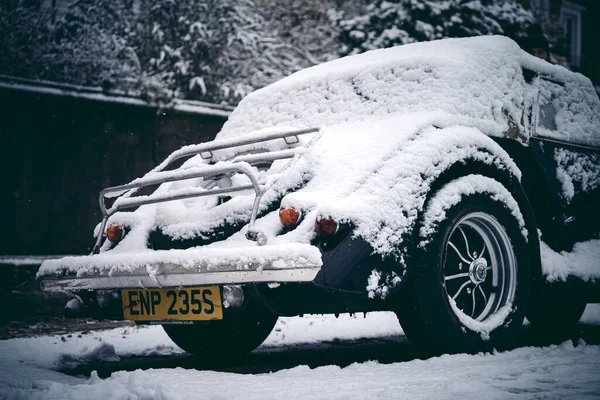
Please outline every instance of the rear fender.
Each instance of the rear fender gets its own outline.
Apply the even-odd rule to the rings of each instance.
[[[474,174],[486,176],[500,182],[511,194],[517,202],[524,219],[528,235],[529,260],[532,264],[532,276],[536,279],[541,278],[541,270],[540,245],[537,222],[529,199],[521,183],[521,172],[516,166],[506,165],[500,168],[496,165],[482,162],[480,157],[462,160],[451,165],[442,172],[432,183],[419,214],[419,219],[411,233],[411,250],[419,243],[419,230],[426,205],[436,192],[449,182],[463,176]],[[407,278],[410,278],[410,272],[413,267],[412,258],[408,257],[407,270]],[[505,157],[510,157],[507,152],[501,149]]]
[[[403,234],[399,244],[395,248],[394,253],[385,256],[399,261],[396,273],[402,280],[396,285],[388,290],[390,294],[403,286],[404,282],[409,281],[414,262],[413,257],[414,250],[419,241],[419,228],[427,202],[445,184],[459,177],[471,174],[480,174],[496,180],[503,184],[511,193],[520,206],[529,236],[530,259],[533,263],[533,269],[541,272],[541,265],[539,249],[539,240],[536,221],[529,200],[521,184],[522,172],[507,151],[490,137],[472,128],[463,128],[478,146],[471,151],[465,152],[465,136],[461,135],[460,127],[445,128],[457,131],[455,135],[445,135],[443,140],[438,143],[430,141],[426,144],[437,146],[437,149],[428,149],[427,153],[439,155],[428,160],[429,165],[419,176],[420,183],[418,192],[408,194],[416,204],[417,214]],[[406,150],[411,152],[413,147],[418,150],[418,139]]]
[[[409,278],[413,262],[412,256],[418,237],[418,226],[426,203],[430,197],[446,183],[461,176],[472,174],[481,174],[498,180],[511,191],[526,215],[527,227],[532,239],[532,259],[539,260],[539,249],[536,226],[527,197],[520,184],[521,170],[503,147],[477,129],[471,127],[453,126],[446,128],[430,127],[419,132],[388,158],[384,160],[363,185],[344,201],[340,201],[335,214],[355,223],[354,238],[359,238],[371,247],[371,254],[363,254],[354,263],[353,274],[357,275],[358,269],[362,269],[360,282],[354,284],[355,288],[383,297],[401,288]],[[376,205],[360,203],[363,198],[377,199]],[[339,268],[342,276],[348,272],[348,268]],[[358,203],[362,207],[359,212],[355,212]],[[344,276],[334,277],[339,283]],[[391,182],[389,176],[395,176]]]

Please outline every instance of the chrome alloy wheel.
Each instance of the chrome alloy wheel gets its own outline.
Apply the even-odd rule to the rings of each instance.
[[[516,255],[507,232],[499,221],[491,215],[483,212],[474,212],[464,215],[453,228],[445,246],[444,278],[446,290],[449,298],[455,301],[457,307],[452,307],[458,317],[466,316],[478,321],[484,321],[505,305],[512,304],[515,297],[517,282],[517,266]]]

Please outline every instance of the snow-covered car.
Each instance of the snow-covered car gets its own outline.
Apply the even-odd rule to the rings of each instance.
[[[249,352],[265,340],[279,316],[388,310],[395,311],[409,340],[428,352],[472,352],[509,347],[526,317],[538,327],[565,326],[577,322],[587,302],[598,301],[593,279],[600,277],[600,102],[591,82],[581,75],[530,56],[508,37],[492,36],[418,43],[355,55],[303,70],[245,97],[212,142],[183,147],[142,178],[100,192],[100,205],[104,218],[95,231],[96,245],[92,255],[45,261],[37,274],[45,291],[68,291],[77,296],[66,308],[70,315],[128,319],[141,323],[161,324],[176,344],[193,354],[208,356]]]

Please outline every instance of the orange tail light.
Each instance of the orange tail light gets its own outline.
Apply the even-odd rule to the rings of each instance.
[[[124,230],[122,226],[120,225],[112,224],[114,225],[110,225],[107,229],[106,234],[107,239],[113,243],[117,243],[118,242],[123,238],[124,234]]]
[[[291,228],[297,225],[301,218],[301,212],[292,207],[281,207],[279,211],[279,218],[282,225],[287,228]]]

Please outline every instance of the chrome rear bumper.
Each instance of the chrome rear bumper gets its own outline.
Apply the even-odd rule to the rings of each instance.
[[[268,282],[309,282],[314,280],[321,268],[321,254],[316,247],[305,244],[294,244],[281,246],[273,245],[244,247],[240,248],[172,250],[166,251],[147,251],[136,254],[115,254],[105,253],[91,256],[67,257],[62,259],[45,261],[37,274],[43,291],[56,292],[68,292],[84,290],[135,288],[156,288],[210,285],[223,285]]]
[[[110,276],[46,278],[41,280],[42,290],[50,292],[69,292],[83,290],[115,289],[124,288],[155,288],[212,285],[237,284],[267,282],[308,282],[313,281],[320,269],[319,265],[314,267],[288,269],[240,271],[222,271],[194,273],[160,275],[152,278],[147,275]]]

